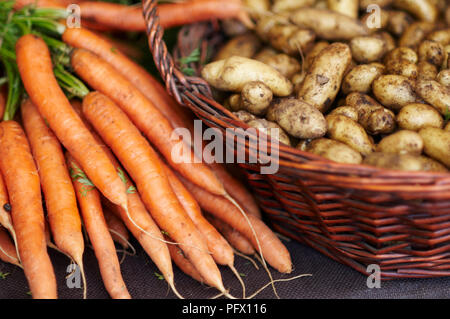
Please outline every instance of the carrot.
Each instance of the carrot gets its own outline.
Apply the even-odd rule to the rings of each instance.
[[[32,102],[38,108],[39,112],[47,122],[58,139],[79,163],[89,178],[102,193],[106,197],[113,202],[126,208],[127,204],[126,190],[115,169],[102,149],[97,146],[94,139],[72,107],[57,82],[53,73],[52,63],[48,47],[42,39],[36,36],[28,34],[23,36],[17,41],[16,50],[18,68],[25,88]]]
[[[0,119],[3,119],[3,117],[6,105],[7,99],[7,93],[6,86],[1,86],[0,89]]]
[[[19,255],[18,251],[16,234],[14,229],[12,220],[10,212],[11,212],[11,204],[10,206],[7,190],[2,176],[0,173],[0,226],[2,226],[9,231],[13,239],[13,241],[16,247],[16,255]]]
[[[12,209],[11,213],[14,229],[16,233],[20,258],[33,298],[42,299],[57,298],[57,286],[52,264],[47,251],[44,232],[44,218],[39,177],[25,134],[19,124],[14,121],[0,122],[0,170],[3,176],[7,188]]]
[[[110,234],[104,217],[99,193],[92,184],[86,177],[74,158],[68,153],[66,153],[67,166],[71,169],[71,174],[82,216],[84,224],[95,252],[96,257],[98,261],[101,274],[106,289],[112,298],[117,299],[130,299],[131,297],[126,287],[120,270],[120,266],[113,240]]]
[[[84,274],[83,265],[84,242],[81,224],[81,219],[79,214],[75,192],[70,178],[63,151],[58,140],[39,113],[37,109],[28,98],[22,102],[21,109],[22,119],[23,123],[39,173],[42,189],[44,194],[50,228],[56,245],[63,253],[71,257],[80,267],[82,274]]]
[[[197,186],[179,175],[180,179],[198,202],[201,207],[212,215],[226,223],[246,237],[252,244],[254,248],[261,253],[269,264],[281,273],[290,273],[292,270],[292,264],[289,252],[276,235],[258,218],[252,215],[243,216],[236,206],[231,203],[227,198],[212,194]]]
[[[121,245],[124,249],[128,248],[129,241],[130,239],[130,235],[124,223],[117,217],[108,209],[103,206],[103,212],[105,219],[107,225],[112,237],[113,241]]]
[[[75,49],[71,57],[71,63],[76,73],[88,83],[91,87],[107,96],[112,100],[124,111],[137,127],[162,154],[172,167],[198,185],[215,194],[225,195],[225,190],[221,183],[210,169],[204,163],[196,163],[195,156],[191,149],[186,149],[185,143],[178,137],[172,136],[173,128],[168,121],[146,97],[108,63],[96,55],[83,49]],[[189,152],[178,153],[180,146]]]
[[[175,245],[169,245],[170,257],[171,255],[172,259],[179,269],[187,275],[200,282],[203,283],[204,281],[200,274],[199,273],[188,259],[184,256],[183,252],[180,248]],[[168,240],[171,241],[170,237]]]
[[[206,281],[221,291],[225,293],[220,272],[212,257],[208,254],[206,244],[201,235],[179,202],[170,185],[157,154],[125,114],[112,100],[98,92],[92,92],[83,99],[83,113],[100,135],[105,143],[110,147],[135,182],[144,203],[159,226],[175,240],[180,243],[181,247],[188,258]]]
[[[18,258],[15,247],[11,239],[8,235],[7,231],[4,228],[0,227],[0,260],[9,263],[22,267]]]
[[[66,6],[61,2],[57,0],[15,0],[14,7],[15,10],[18,10],[28,5],[35,5],[36,7],[55,8],[65,8]]]
[[[244,23],[249,26],[253,25],[246,12],[240,0],[229,0],[225,1],[219,0],[193,0],[184,2],[159,4],[157,8],[160,23],[163,28],[169,28],[197,22],[219,19],[235,18],[239,19]],[[92,1],[79,3],[81,10],[83,19],[120,30],[133,31],[146,31],[146,24],[142,12],[142,8],[118,4]]]
[[[246,255],[251,255],[255,254],[255,250],[250,242],[242,235],[237,231],[222,221],[216,218],[210,214],[205,214],[206,219],[219,231],[234,248]]]

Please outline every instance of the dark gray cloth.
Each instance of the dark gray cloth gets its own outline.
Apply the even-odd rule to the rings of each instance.
[[[291,255],[295,269],[290,275],[281,275],[272,269],[274,279],[288,278],[302,274],[312,274],[312,276],[300,278],[287,282],[279,282],[274,284],[281,299],[290,299],[369,298],[374,299],[385,298],[450,298],[450,277],[425,279],[399,279],[381,282],[381,288],[367,288],[367,277],[348,267],[338,263],[310,248],[292,241],[286,243]],[[133,298],[140,299],[156,299],[177,298],[170,290],[164,280],[158,279],[159,272],[152,262],[138,244],[134,243],[138,248],[137,256],[127,256],[122,265],[123,277]],[[16,267],[0,262],[0,273],[11,273],[4,278],[0,280],[0,299],[13,298],[17,299],[30,298],[28,285],[22,270]],[[88,298],[94,298],[101,299],[109,297],[103,286],[94,253],[91,249],[87,248],[84,258],[87,278]],[[204,299],[217,295],[218,291],[203,285],[186,276],[174,267],[176,287],[184,297],[194,299]],[[251,294],[269,281],[268,274],[260,267],[258,271],[249,261],[237,256],[236,261],[236,267],[246,284],[247,295]],[[50,251],[58,282],[59,297],[65,299],[82,298],[82,290],[75,288],[69,289],[66,284],[67,269],[70,261],[63,255],[54,251]],[[221,267],[224,283],[234,296],[241,296],[242,291],[237,280],[229,269]],[[255,298],[271,299],[276,297],[270,285]]]

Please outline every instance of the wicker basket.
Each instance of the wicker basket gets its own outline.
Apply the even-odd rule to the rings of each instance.
[[[326,255],[367,275],[367,266],[371,264],[380,265],[382,279],[450,276],[450,174],[392,171],[361,165],[338,164],[281,144],[278,149],[279,153],[279,172],[271,175],[260,175],[260,165],[256,163],[243,163],[238,165],[246,172],[246,178],[268,220],[275,230],[312,247]],[[142,0],[150,49],[169,93],[181,104],[189,108],[208,126],[224,131],[228,128],[249,128],[246,124],[240,121],[225,108],[213,100],[211,90],[207,83],[200,78],[185,76],[177,67],[162,38],[163,33],[156,11],[157,0]],[[217,24],[196,24],[182,28],[178,45],[174,52],[174,56],[189,52],[200,44],[203,49],[213,46],[223,39]],[[257,154],[257,146],[247,141],[234,146],[245,150],[247,154]]]

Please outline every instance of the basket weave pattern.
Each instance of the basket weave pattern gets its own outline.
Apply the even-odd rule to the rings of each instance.
[[[365,274],[368,265],[377,263],[381,268],[381,275],[383,279],[422,277],[450,276],[450,174],[392,171],[361,165],[353,165],[334,163],[314,155],[282,145],[274,146],[279,153],[279,170],[277,174],[267,175],[260,174],[260,163],[239,163],[246,173],[246,179],[271,225],[275,230],[312,247],[326,255]],[[157,0],[143,0],[143,9],[150,50],[168,91],[179,103],[191,109],[207,126],[216,128],[224,133],[227,128],[249,128],[246,124],[239,121],[225,108],[213,100],[210,86],[202,78],[185,76],[179,69],[174,61],[174,57],[201,45],[204,50],[206,44],[215,46],[220,40],[220,32],[210,24],[197,24],[185,27],[172,57],[162,39],[163,33],[156,10]],[[229,146],[245,150],[247,156],[258,153],[258,146],[248,141],[236,140]]]

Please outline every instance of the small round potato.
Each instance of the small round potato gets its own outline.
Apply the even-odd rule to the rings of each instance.
[[[358,123],[347,117],[343,115],[328,115],[326,118],[328,126],[328,130],[327,134],[331,139],[339,141],[349,146],[360,153],[365,156],[371,153],[375,150],[375,146],[372,141],[367,134],[363,127]]]
[[[426,61],[421,61],[417,64],[418,72],[417,78],[420,80],[435,80],[437,76],[438,72],[438,68],[434,65]]]
[[[442,128],[443,124],[443,118],[435,108],[429,105],[417,103],[413,103],[405,106],[401,109],[397,115],[396,119],[398,124],[400,128],[407,130],[418,131],[425,127],[431,127]]]
[[[325,135],[327,130],[327,124],[325,118],[321,112],[314,107],[301,100],[290,98],[281,98],[274,101],[271,105],[267,113],[267,119],[276,123],[282,127],[287,133],[294,137],[304,139],[321,137]]]
[[[422,81],[417,81],[415,89],[418,95],[425,101],[429,104],[436,108],[441,114],[445,116],[450,110],[450,89],[447,88],[439,83],[440,82],[429,80],[431,81],[420,80]]]
[[[417,97],[414,90],[414,82],[407,78],[403,76],[399,75],[385,75],[381,76],[373,82],[373,93],[379,102],[383,105],[395,111],[399,110],[405,105],[413,103],[417,101]]]
[[[437,160],[443,164],[448,168],[450,168],[450,132],[437,128],[427,127],[420,130],[419,133],[422,138],[424,142],[424,152],[432,158]]]
[[[353,121],[358,122],[359,118],[359,115],[357,109],[351,106],[347,106],[343,105],[332,110],[329,114],[330,115],[343,115],[348,117],[352,119]]]
[[[239,111],[233,113],[238,119],[244,122],[249,122],[249,121],[257,119],[257,117],[252,114],[248,112],[243,110],[239,110]]]
[[[273,94],[269,87],[262,82],[256,81],[246,83],[242,89],[240,98],[240,102],[241,108],[255,115],[261,115],[265,114],[273,98]]]
[[[335,162],[342,163],[355,164],[359,164],[362,162],[362,158],[361,154],[353,149],[347,145],[338,141],[326,138],[319,138],[315,139],[308,143],[299,143],[298,148],[304,151],[313,153]]]
[[[273,122],[269,121],[265,119],[255,119],[247,122],[248,125],[259,130],[268,135],[277,136],[279,141],[289,146],[291,146],[291,142],[289,137],[283,129],[277,124]]]
[[[394,60],[396,61],[400,61],[405,60],[411,63],[416,64],[418,61],[418,56],[415,50],[412,49],[408,47],[397,47],[386,55],[384,60],[385,64],[387,64]]]
[[[419,71],[418,65],[405,60],[390,60],[386,65],[386,72],[387,74],[404,76],[413,80],[417,78]]]
[[[407,154],[420,155],[422,152],[424,147],[424,143],[421,137],[417,132],[408,130],[401,130],[385,137],[378,143],[377,148],[377,152],[389,153],[402,154]]]
[[[426,61],[437,66],[438,67],[440,67],[444,61],[445,57],[445,53],[444,46],[438,42],[436,42],[429,40],[424,40],[419,46],[418,51],[419,61]]]
[[[401,154],[387,153],[375,152],[370,154],[363,160],[363,164],[369,165],[382,168],[394,170],[409,171],[422,171],[447,172],[446,168],[438,163],[431,161],[427,158],[423,156],[419,156],[408,154]]]
[[[437,78],[436,78],[439,83],[444,86],[450,89],[450,69],[446,69],[438,73]]]
[[[238,111],[242,109],[240,98],[240,94],[232,94],[225,100],[224,105],[227,108],[232,111]]]
[[[369,64],[362,64],[355,67],[344,77],[342,84],[342,90],[344,94],[355,92],[367,93],[371,90],[371,86],[374,80],[383,74],[385,70],[385,65],[378,63],[373,63]]]
[[[385,41],[377,37],[368,36],[354,37],[350,42],[350,47],[352,52],[352,56],[357,62],[362,63],[368,63],[378,61],[382,58],[387,51]]]

